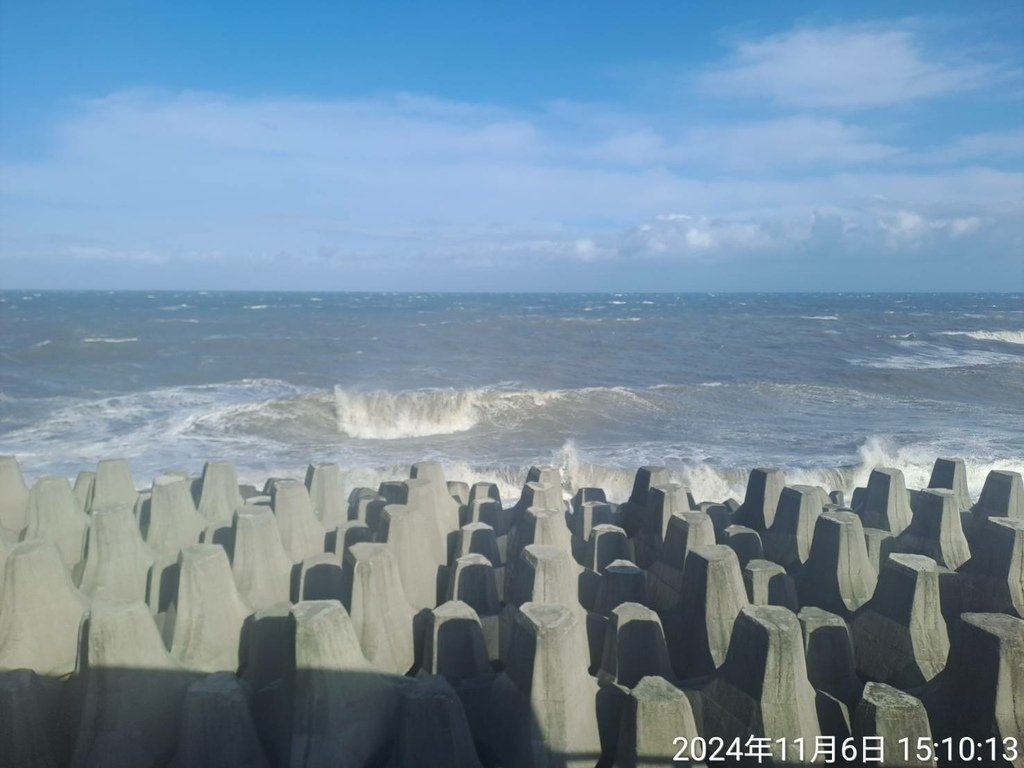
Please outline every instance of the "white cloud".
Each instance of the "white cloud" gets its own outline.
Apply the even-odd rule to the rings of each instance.
[[[461,268],[548,264],[584,271],[637,259],[701,265],[816,248],[828,259],[829,248],[896,249],[907,243],[943,244],[971,250],[976,238],[1004,238],[993,252],[1007,253],[1020,231],[1024,173],[976,166],[923,170],[923,165],[888,166],[908,151],[875,138],[867,129],[833,118],[802,114],[772,120],[676,126],[634,112],[621,115],[597,109],[508,110],[404,95],[360,100],[239,99],[214,94],[133,92],[85,103],[58,126],[46,155],[2,167],[6,193],[0,258],[61,258],[115,267],[200,265],[211,274],[229,274],[233,265],[262,265],[284,276],[289,270],[334,268],[347,275],[370,269],[396,278],[441,264]]]
[[[787,107],[839,109],[872,108],[905,103],[988,86],[1009,74],[1006,68],[953,51],[926,51],[918,33],[912,28],[886,28],[869,25],[847,25],[821,28],[804,28],[738,44],[728,62],[703,74],[699,82],[706,91],[725,97],[740,96],[769,99]]]

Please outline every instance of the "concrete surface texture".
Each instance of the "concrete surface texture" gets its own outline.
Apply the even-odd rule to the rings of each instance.
[[[628,499],[611,498],[602,487],[569,487],[555,466],[526,469],[518,498],[505,505],[495,483],[448,478],[438,462],[414,462],[406,476],[347,491],[339,464],[314,460],[301,474],[241,485],[231,461],[207,461],[196,477],[178,470],[161,473],[140,492],[127,460],[112,457],[75,477],[26,476],[15,457],[0,457],[0,768],[116,767],[371,768],[541,768],[737,764],[733,753],[712,761],[700,743],[767,740],[762,765],[800,764],[798,745],[824,737],[882,743],[890,765],[958,765],[958,753],[903,757],[902,739],[1024,745],[1024,503],[1019,470],[992,470],[981,488],[969,488],[962,460],[937,458],[926,488],[908,488],[901,472],[879,466],[855,492],[786,483],[781,469],[751,470],[744,500],[695,498],[666,467],[640,467]],[[973,763],[1024,767],[1024,748],[1001,761]]]

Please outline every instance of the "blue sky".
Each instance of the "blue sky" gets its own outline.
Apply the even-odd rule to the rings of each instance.
[[[686,3],[189,3],[58,3],[5,0],[0,5],[0,288],[240,288],[377,290],[1022,290],[1024,281],[1024,5],[1017,3]]]

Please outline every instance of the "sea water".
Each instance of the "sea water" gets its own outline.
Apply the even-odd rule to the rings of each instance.
[[[516,493],[530,464],[560,465],[569,489],[600,485],[616,500],[626,497],[637,465],[664,464],[702,500],[741,496],[749,468],[783,466],[788,480],[850,491],[877,465],[902,469],[910,486],[924,485],[935,456],[963,456],[974,496],[991,468],[1024,469],[1024,295],[1018,294],[433,294],[0,291],[0,453],[16,454],[27,476],[73,475],[107,457],[128,458],[140,488],[165,469],[200,470],[204,459],[230,459],[243,479],[255,482],[269,476],[300,476],[309,461],[337,461],[350,487],[406,475],[411,461],[440,459],[451,479],[497,481],[506,496]]]

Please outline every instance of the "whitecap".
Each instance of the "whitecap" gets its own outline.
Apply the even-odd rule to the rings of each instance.
[[[139,337],[123,337],[119,338],[111,337],[88,337],[82,339],[82,343],[101,343],[116,344],[137,342]]]
[[[960,336],[982,341],[994,341],[1017,345],[1024,345],[1024,330],[1015,330],[992,331],[977,330],[975,331],[946,331],[940,332],[940,335],[951,336]]]

